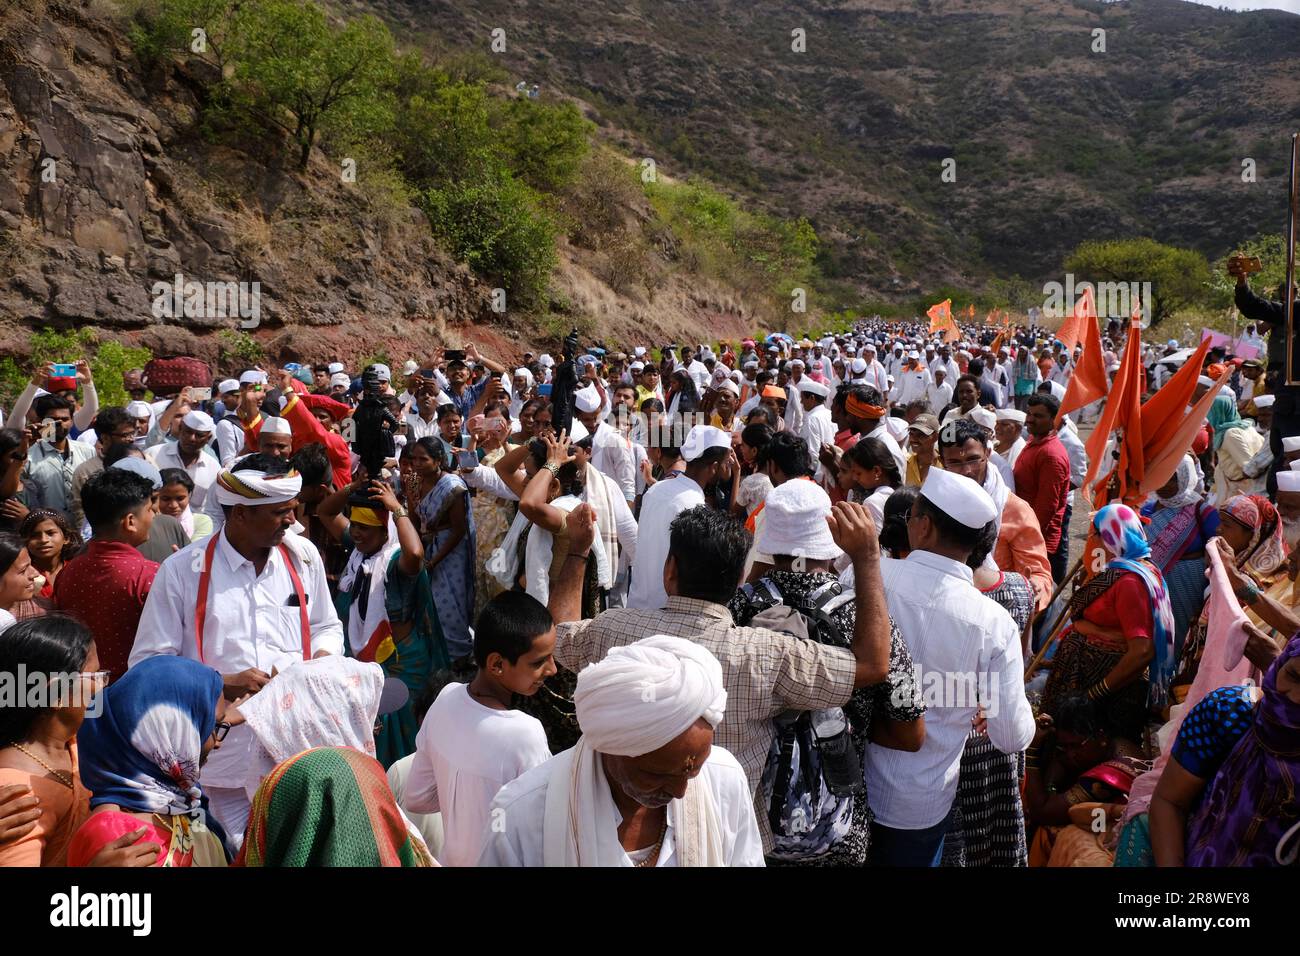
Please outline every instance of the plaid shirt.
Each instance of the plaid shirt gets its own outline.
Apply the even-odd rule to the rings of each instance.
[[[603,659],[609,649],[659,634],[686,638],[706,648],[720,660],[727,697],[725,716],[715,733],[714,742],[732,753],[742,765],[755,798],[755,811],[766,852],[773,846],[767,812],[759,794],[759,785],[773,737],[773,717],[788,710],[815,710],[844,705],[853,693],[856,662],[851,652],[763,628],[736,627],[727,606],[670,595],[666,608],[649,610],[611,609],[590,620],[558,625],[555,660],[576,673],[586,665]]]

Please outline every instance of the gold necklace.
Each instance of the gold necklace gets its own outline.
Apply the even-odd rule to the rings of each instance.
[[[61,783],[70,789],[74,789],[74,781],[72,773],[68,771],[59,770],[51,766],[38,756],[20,743],[15,742],[13,746],[17,749],[25,754],[51,773]]]
[[[641,861],[634,864],[634,868],[646,868],[655,866],[659,854],[666,835],[668,823],[666,808],[663,825],[659,837],[650,849],[650,853]]]

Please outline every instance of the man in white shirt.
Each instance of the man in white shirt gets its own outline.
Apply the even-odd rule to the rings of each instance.
[[[837,429],[832,419],[831,412],[826,403],[831,391],[827,386],[806,377],[800,384],[800,397],[804,411],[804,422],[801,434],[812,456],[816,459],[823,444],[833,444]],[[819,463],[817,471],[819,480],[824,470]]]
[[[926,397],[929,404],[931,413],[937,416],[953,399],[953,384],[947,380],[947,370],[941,365],[932,366],[931,373],[933,380],[926,390]]]
[[[182,418],[178,440],[174,442],[164,442],[146,450],[146,456],[160,471],[169,468],[180,468],[190,476],[194,483],[194,489],[191,495],[191,508],[196,511],[203,510],[210,489],[222,470],[216,457],[207,450],[212,440],[215,427],[210,415],[193,409]]]
[[[634,609],[657,609],[666,606],[667,595],[664,583],[664,566],[668,556],[672,520],[683,511],[705,503],[707,490],[722,481],[731,481],[733,470],[738,467],[729,433],[711,426],[697,425],[691,429],[681,447],[682,458],[687,462],[686,470],[670,481],[659,481],[643,495],[638,530],[637,559],[632,571],[631,584],[626,607]]]
[[[474,637],[474,656],[479,669],[470,684],[452,682],[445,686],[427,713],[420,728],[404,794],[403,808],[414,813],[441,813],[444,836],[439,862],[446,866],[475,866],[485,834],[496,821],[489,815],[491,804],[501,787],[552,758],[544,728],[536,718],[512,707],[514,693],[532,697],[556,670],[554,661],[555,627],[547,608],[525,592],[506,592],[491,599],[477,620]]]
[[[592,436],[592,452],[591,463],[598,471],[614,480],[626,502],[630,505],[636,500],[636,467],[630,439],[619,430],[602,419],[602,412],[606,412],[607,399],[594,383],[574,392],[574,414]]]
[[[1005,408],[997,410],[995,427],[996,445],[996,452],[1002,456],[1013,469],[1017,458],[1025,446],[1026,442],[1023,431],[1026,414],[1013,408]]]
[[[343,630],[330,596],[323,563],[315,546],[304,536],[286,533],[293,525],[302,478],[283,461],[256,453],[235,463],[231,471],[223,472],[211,491],[227,512],[223,530],[172,555],[160,566],[141,615],[129,664],[162,654],[180,655],[211,667],[221,673],[227,701],[259,691],[276,672],[308,658],[343,653]],[[241,842],[250,806],[246,788],[253,738],[246,726],[236,725],[202,769],[201,784],[216,817],[236,845]]]
[[[904,407],[917,400],[925,400],[932,381],[931,374],[920,362],[920,354],[914,351],[908,354],[908,362],[896,377],[890,397],[895,404]]]
[[[905,560],[882,558],[882,575],[891,617],[897,625],[920,672],[919,691],[927,707],[925,742],[918,752],[895,751],[873,743],[868,745],[865,772],[870,805],[876,820],[872,826],[872,863],[881,866],[938,866],[957,791],[960,762],[976,715],[983,712],[990,741],[1005,754],[1025,749],[1034,737],[1035,721],[1024,691],[1019,629],[1007,611],[976,589],[966,559],[997,512],[991,497],[972,479],[932,467],[911,510],[907,526],[912,550]]]
[[[258,371],[249,371],[242,374],[239,380],[230,379],[223,382],[219,386],[224,404],[233,397],[234,406],[227,405],[228,410],[215,424],[215,448],[219,464],[226,468],[244,450],[245,436],[243,425],[236,411],[242,399],[243,394],[250,386],[245,384],[245,376],[258,376],[263,384],[266,380],[266,373]]]
[[[958,364],[952,357],[952,351],[950,345],[944,344],[938,348],[938,357],[932,361],[930,365],[932,376],[939,367],[945,370],[945,381],[955,389],[955,384],[961,373]],[[934,411],[937,415],[942,407],[934,407]]]
[[[746,775],[734,756],[713,743],[714,729],[721,723],[727,701],[720,662],[705,648],[679,637],[656,635],[609,651],[605,658],[580,670],[574,696],[576,715],[584,734],[575,746],[503,787],[492,804],[492,815],[502,826],[488,826],[479,866],[725,867],[763,865],[763,848]]]
[[[406,435],[408,443],[412,443],[424,437],[432,436],[439,437],[437,410],[441,402],[441,391],[433,380],[425,380],[416,386],[415,404],[409,408],[404,419],[407,429]]]
[[[861,372],[857,372],[855,367],[854,379],[869,385],[884,394],[888,392],[888,374],[884,366],[877,360],[875,347],[868,344],[864,347],[861,359],[863,367]]]

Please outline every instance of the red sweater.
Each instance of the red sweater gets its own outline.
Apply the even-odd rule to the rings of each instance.
[[[336,489],[341,489],[350,483],[352,466],[349,446],[341,436],[326,429],[314,416],[300,394],[296,390],[280,413],[290,424],[292,435],[292,449],[295,453],[305,445],[317,442],[322,444],[333,469],[333,484]],[[255,451],[264,419],[259,413],[245,428],[247,446]]]
[[[1015,493],[1030,505],[1038,520],[1048,554],[1053,553],[1060,544],[1064,514],[1069,500],[1071,473],[1068,452],[1054,432],[1045,438],[1030,439],[1020,454],[1014,467]]]

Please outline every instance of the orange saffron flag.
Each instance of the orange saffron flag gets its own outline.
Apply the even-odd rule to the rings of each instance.
[[[1068,413],[1105,397],[1109,388],[1103,357],[1103,349],[1097,320],[1077,310],[1072,319],[1077,321],[1079,335],[1083,343],[1083,350],[1073,370],[1056,420],[1058,427],[1062,418]],[[1091,289],[1085,291],[1085,299],[1090,299]],[[1067,349],[1072,348],[1074,343],[1067,343]],[[1083,305],[1090,309],[1090,301]]]
[[[1082,486],[1088,487],[1099,472],[1108,441],[1113,431],[1122,430],[1122,436],[1119,441],[1119,498],[1122,499],[1137,491],[1137,484],[1144,476],[1145,466],[1143,454],[1140,402],[1142,380],[1140,326],[1131,321],[1128,340],[1120,367],[1110,390],[1110,396],[1094,429],[1085,445],[1089,466]]]
[[[952,316],[951,307],[951,300],[948,299],[931,307],[927,312],[930,322],[930,333],[947,333],[949,337],[945,340],[951,345],[961,339],[961,333]]]
[[[1098,318],[1095,307],[1095,296],[1092,286],[1086,285],[1070,316],[1068,316],[1057,333],[1056,338],[1062,342],[1066,351],[1070,351],[1083,339],[1084,325],[1087,321],[1097,326]]]

